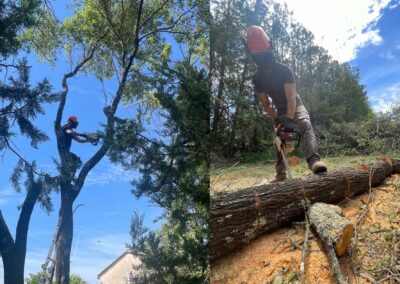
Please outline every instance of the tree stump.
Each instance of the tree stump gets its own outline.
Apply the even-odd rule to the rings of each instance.
[[[319,236],[323,242],[331,241],[336,253],[339,257],[343,255],[346,251],[351,241],[354,227],[353,224],[343,217],[343,213],[340,207],[334,205],[323,203],[314,203],[308,210],[308,216],[310,223]]]

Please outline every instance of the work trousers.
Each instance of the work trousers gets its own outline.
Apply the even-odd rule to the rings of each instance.
[[[304,105],[297,105],[296,111],[294,119],[296,127],[299,132],[301,136],[301,141],[307,160],[308,165],[310,169],[315,162],[320,160],[320,156],[317,151],[316,144],[316,140],[314,130],[311,124],[309,114]],[[286,168],[284,164],[282,154],[278,150],[274,142],[275,147],[276,165],[276,169],[277,177],[286,177]]]

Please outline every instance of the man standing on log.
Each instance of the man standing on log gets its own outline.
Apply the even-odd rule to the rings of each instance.
[[[296,128],[301,135],[309,169],[316,174],[322,173],[327,171],[326,165],[322,162],[316,148],[316,140],[313,128],[310,122],[310,117],[299,96],[296,91],[294,75],[291,69],[287,66],[276,61],[272,52],[269,38],[261,27],[257,26],[250,26],[247,31],[247,47],[250,54],[258,69],[253,78],[253,82],[257,96],[261,102],[264,109],[270,118],[274,120],[275,125],[283,125],[286,132],[293,132]],[[275,146],[276,158],[276,181],[281,181],[287,178],[286,168],[283,161],[282,155]],[[271,105],[270,98],[275,108]]]

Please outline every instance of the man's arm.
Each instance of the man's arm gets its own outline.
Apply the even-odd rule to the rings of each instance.
[[[264,110],[268,115],[270,118],[274,120],[277,116],[275,111],[274,110],[271,105],[268,97],[265,93],[261,92],[257,92],[257,96],[261,102]]]
[[[295,84],[284,84],[284,88],[287,100],[287,112],[286,116],[291,119],[293,119],[295,114],[296,108],[296,97],[297,95],[296,88]]]
[[[68,129],[67,131],[66,129],[66,133],[70,134],[72,136],[73,140],[74,140],[80,143],[86,143],[90,141],[86,139],[80,137],[81,134],[73,131],[73,130]]]

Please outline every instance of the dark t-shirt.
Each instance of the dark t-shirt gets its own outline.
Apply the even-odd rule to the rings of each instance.
[[[70,149],[72,142],[73,136],[69,133],[65,132],[68,130],[73,130],[72,128],[67,125],[63,125],[62,128],[62,129],[64,136],[65,145],[66,145],[68,150]]]
[[[280,63],[276,63],[271,72],[267,73],[265,71],[259,70],[253,75],[253,82],[256,92],[262,92],[268,95],[271,99],[277,110],[277,115],[285,115],[287,112],[287,99],[284,88],[284,84],[294,84],[295,82],[294,75],[291,69],[286,65]],[[299,96],[296,101],[299,102]]]

